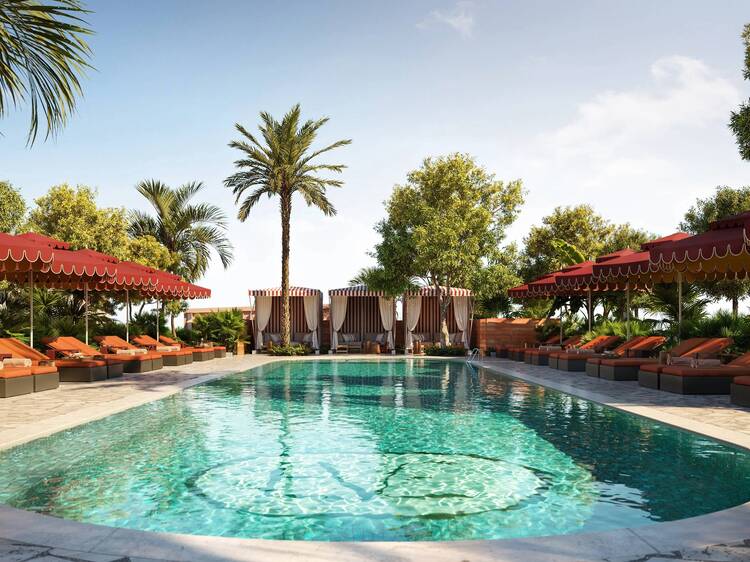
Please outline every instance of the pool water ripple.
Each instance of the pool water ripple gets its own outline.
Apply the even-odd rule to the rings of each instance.
[[[147,530],[241,537],[330,540],[447,540],[503,538],[602,530],[672,520],[726,508],[750,500],[750,455],[745,451],[558,392],[473,369],[460,362],[417,360],[353,361],[278,362],[188,389],[182,393],[0,453],[0,501],[14,506],[86,522]]]

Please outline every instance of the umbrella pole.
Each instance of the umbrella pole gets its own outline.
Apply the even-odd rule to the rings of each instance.
[[[562,346],[564,339],[563,330],[564,310],[564,306],[561,306],[560,319],[560,345]]]
[[[125,322],[126,328],[126,341],[130,342],[129,341],[129,333],[130,311],[130,307],[129,290],[126,289],[126,324]]]
[[[678,273],[677,277],[678,293],[678,341],[682,340],[681,339],[682,317],[682,274]]]
[[[591,332],[592,330],[592,297],[591,290],[589,287],[588,292],[588,331]]]
[[[160,315],[159,304],[159,300],[157,297],[156,302],[156,340],[159,341],[159,325]]]
[[[34,304],[33,297],[34,285],[33,272],[31,269],[29,272],[29,299],[30,321],[30,346],[33,347],[34,345]]]
[[[626,286],[626,339],[629,340],[630,338],[630,307],[631,309],[630,302],[630,289],[629,282]]]
[[[89,297],[88,284],[84,284],[84,305],[85,311],[84,309],[85,323],[85,342],[87,346],[89,343]]]

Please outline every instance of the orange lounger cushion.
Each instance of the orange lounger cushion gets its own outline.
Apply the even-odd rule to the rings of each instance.
[[[734,378],[733,382],[736,384],[746,386],[750,386],[750,375],[741,375],[739,376]]]
[[[32,371],[31,368],[10,367],[6,367],[0,370],[0,378],[8,379],[13,378],[23,377],[32,375]]]
[[[622,359],[615,358],[611,359],[603,358],[600,363],[600,365],[613,366],[640,366],[648,364],[658,363],[658,359],[648,358],[620,358]]]
[[[70,359],[59,359],[55,360],[56,366],[61,367],[69,367],[73,368],[80,367],[97,367],[106,366],[107,364],[106,360],[86,359],[81,359],[74,358]]]
[[[726,377],[741,376],[750,376],[750,368],[746,367],[737,367],[729,365],[724,365],[726,366],[695,368],[680,366],[665,366],[661,374],[687,377],[694,376],[699,376],[703,377],[708,376]]]
[[[37,365],[30,367],[31,374],[35,375],[52,374],[58,372],[57,367],[53,365]]]

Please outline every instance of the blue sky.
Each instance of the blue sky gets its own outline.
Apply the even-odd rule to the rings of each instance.
[[[742,83],[740,29],[750,18],[750,4],[742,1],[392,2],[202,2],[164,1],[89,2],[95,70],[84,80],[85,95],[73,120],[57,139],[25,148],[26,113],[20,112],[0,121],[0,178],[12,181],[30,201],[61,181],[97,187],[101,206],[143,207],[133,187],[140,179],[157,178],[173,185],[197,179],[207,183],[205,197],[229,213],[237,263],[225,272],[217,262],[202,282],[215,292],[208,305],[245,305],[248,288],[279,285],[279,215],[274,202],[263,202],[244,225],[236,221],[232,197],[222,185],[236,156],[226,144],[236,136],[232,125],[238,121],[253,128],[262,109],[279,116],[298,101],[307,117],[331,116],[319,142],[351,137],[354,143],[331,157],[347,165],[344,188],[330,193],[340,215],[330,219],[298,202],[293,214],[292,283],[326,289],[339,287],[370,260],[365,254],[377,240],[371,226],[382,216],[382,200],[425,156],[467,151],[501,179],[522,178],[529,193],[520,218],[508,235],[517,241],[554,206],[589,202],[606,217],[663,234],[670,233],[695,197],[709,195],[716,185],[749,185],[748,164],[740,161],[727,125],[729,111],[750,94],[750,84]]]

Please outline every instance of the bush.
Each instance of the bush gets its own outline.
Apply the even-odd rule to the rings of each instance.
[[[237,342],[245,336],[246,326],[241,310],[233,309],[229,311],[219,311],[196,316],[193,321],[193,329],[202,339],[220,344],[226,347],[228,351],[236,352]]]
[[[130,324],[130,332],[131,336],[136,335],[148,335],[155,338],[157,331],[157,313],[153,311],[144,311],[133,315]],[[164,314],[159,314],[159,334],[165,334],[169,333],[169,329],[167,328],[166,319]]]
[[[431,356],[466,356],[466,349],[461,346],[449,346],[445,347],[435,346],[427,346],[424,351],[426,355]]]
[[[618,336],[624,340],[627,336],[628,330],[627,323],[623,321],[613,321],[607,320],[593,327],[592,331],[585,333],[582,337],[582,342],[585,343],[593,339],[598,336]],[[646,320],[632,319],[630,322],[630,337],[643,336],[652,335],[655,331],[655,322],[652,320]]]
[[[301,356],[310,354],[312,350],[308,347],[300,344],[291,344],[286,346],[278,345],[271,345],[269,349],[269,354],[275,356]]]
[[[177,339],[188,344],[192,344],[197,343],[200,337],[196,332],[189,328],[177,328],[176,333]]]

